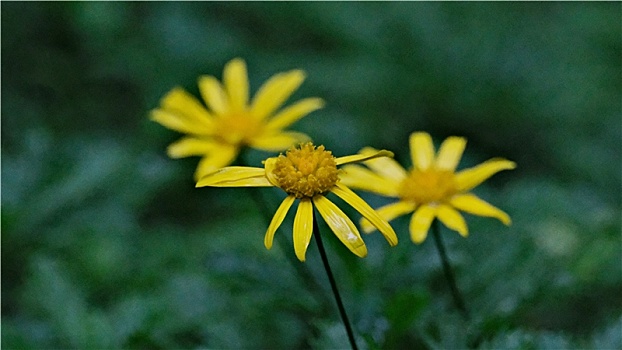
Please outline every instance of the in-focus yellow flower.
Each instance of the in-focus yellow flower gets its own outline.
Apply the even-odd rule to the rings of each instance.
[[[322,107],[324,103],[320,98],[307,98],[299,101],[277,112],[277,111],[305,79],[305,72],[297,70],[276,74],[263,84],[249,104],[249,86],[246,66],[243,60],[236,58],[227,63],[224,69],[222,85],[214,76],[201,76],[198,80],[199,91],[208,108],[204,107],[199,100],[178,86],[162,97],[160,107],[151,112],[151,119],[166,127],[189,135],[168,146],[167,153],[172,158],[195,156],[202,156],[195,173],[195,180],[232,163],[243,146],[269,151],[282,151],[293,145],[310,140],[305,134],[282,130],[311,112]]]
[[[226,167],[204,177],[197,182],[197,187],[211,186],[218,187],[279,187],[288,194],[277,210],[266,232],[264,243],[267,249],[271,249],[274,235],[295,200],[299,200],[293,226],[293,242],[296,255],[300,261],[304,261],[307,248],[313,232],[313,205],[341,242],[357,256],[366,257],[367,249],[354,223],[332,202],[325,195],[330,192],[335,194],[349,204],[368,220],[368,224],[378,229],[392,246],[397,245],[397,236],[387,221],[383,219],[361,198],[340,182],[340,173],[336,166],[387,156],[394,156],[390,151],[377,151],[336,158],[322,146],[317,147],[310,143],[306,143],[297,148],[291,148],[284,154],[264,160],[264,168],[244,167],[234,166]]]
[[[409,228],[412,241],[418,244],[424,241],[432,221],[437,218],[446,226],[465,237],[469,234],[465,219],[457,210],[480,216],[497,218],[506,225],[511,225],[511,219],[506,213],[468,192],[499,171],[516,168],[515,162],[499,158],[489,160],[477,166],[457,172],[455,171],[466,145],[466,139],[461,137],[449,137],[442,144],[436,156],[433,143],[429,133],[417,132],[410,135],[410,147],[413,169],[408,172],[392,158],[381,158],[369,160],[364,163],[369,169],[356,165],[349,165],[343,168],[342,183],[352,188],[368,191],[385,196],[399,198],[397,202],[382,207],[377,210],[381,217],[389,221],[397,217],[413,212]],[[375,228],[363,219],[361,225],[364,232],[371,232]],[[376,150],[369,148],[360,150],[360,154],[373,154]]]

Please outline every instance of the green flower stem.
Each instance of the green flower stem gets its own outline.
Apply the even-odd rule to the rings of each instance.
[[[469,313],[467,309],[463,298],[456,282],[454,273],[449,261],[440,232],[440,226],[439,222],[436,218],[432,225],[432,230],[436,247],[440,255],[445,276],[449,284],[455,305],[464,317],[465,319],[469,319]]]
[[[332,273],[324,247],[319,229],[316,218],[315,211],[313,217],[313,235],[317,244],[324,267],[326,271],[331,287],[334,296],[344,325],[352,348],[354,350],[358,350],[356,343],[353,332],[340,296],[335,280]]]

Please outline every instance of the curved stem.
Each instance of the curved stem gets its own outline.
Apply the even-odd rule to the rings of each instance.
[[[317,244],[319,252],[331,286],[332,291],[335,297],[336,302],[339,310],[342,321],[346,329],[347,335],[353,350],[358,350],[356,343],[353,332],[344,307],[331,269],[328,260],[324,247],[315,215],[314,212],[313,223],[313,235]]]
[[[457,285],[452,267],[451,266],[445,250],[444,244],[440,232],[439,222],[436,218],[432,225],[432,229],[435,243],[441,259],[445,276],[449,284],[455,305],[464,317],[467,319],[469,318],[469,313],[467,309],[463,298]]]

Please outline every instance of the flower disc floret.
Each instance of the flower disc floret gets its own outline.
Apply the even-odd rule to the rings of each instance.
[[[325,150],[323,145],[316,147],[311,143],[306,143],[297,148],[293,148],[287,151],[285,155],[280,155],[276,160],[272,176],[273,175],[277,186],[297,198],[312,197],[329,191],[336,185],[339,180],[337,166],[335,158],[330,151]]]

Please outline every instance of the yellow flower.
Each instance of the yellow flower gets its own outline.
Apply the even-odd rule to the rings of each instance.
[[[324,103],[320,98],[306,98],[276,112],[305,79],[305,72],[297,70],[276,74],[263,84],[249,104],[249,86],[245,62],[237,57],[227,63],[224,69],[222,85],[214,76],[202,76],[197,80],[201,96],[209,109],[205,108],[196,98],[181,88],[177,87],[173,89],[162,98],[160,107],[151,112],[151,119],[166,127],[189,135],[168,146],[167,153],[172,158],[195,156],[202,156],[195,173],[196,180],[233,162],[242,148],[246,146],[267,151],[281,151],[301,142],[310,140],[304,133],[282,131],[287,127],[311,112],[322,107]]]
[[[307,248],[313,232],[313,205],[343,244],[359,257],[366,257],[367,249],[354,223],[332,202],[325,195],[330,192],[338,196],[359,212],[372,225],[380,231],[392,246],[397,245],[397,237],[391,226],[383,219],[361,198],[340,182],[340,173],[336,166],[387,156],[394,156],[390,151],[377,151],[336,158],[322,146],[316,147],[311,143],[306,143],[297,148],[290,148],[286,154],[264,160],[264,168],[244,167],[234,166],[226,167],[204,177],[197,183],[197,187],[211,186],[218,187],[279,187],[288,194],[277,210],[266,232],[264,243],[267,249],[271,249],[274,235],[295,200],[299,200],[293,228],[293,241],[296,255],[300,261],[304,261]]]
[[[477,166],[457,172],[455,171],[466,145],[466,139],[461,137],[449,137],[444,141],[435,157],[435,149],[430,135],[423,132],[417,132],[410,135],[410,146],[413,170],[407,171],[393,159],[381,158],[365,161],[369,169],[355,165],[349,165],[343,168],[342,183],[353,188],[364,190],[389,197],[399,198],[397,202],[382,207],[377,210],[381,217],[389,221],[397,217],[413,212],[409,228],[412,241],[418,244],[424,241],[432,221],[437,218],[449,228],[465,237],[469,234],[466,222],[458,210],[480,216],[497,218],[506,225],[511,225],[511,219],[506,213],[468,192],[499,171],[516,168],[515,162],[499,158],[489,160]],[[371,232],[375,228],[363,219],[361,225],[364,232]],[[360,154],[372,154],[377,151],[370,148],[360,150]]]

